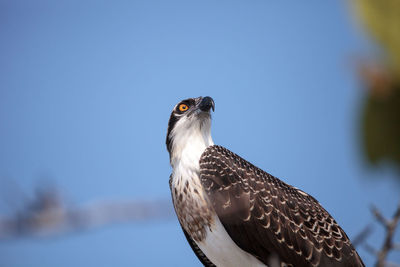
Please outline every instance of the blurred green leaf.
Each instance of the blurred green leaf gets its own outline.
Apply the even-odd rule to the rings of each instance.
[[[365,101],[362,120],[363,145],[367,158],[371,163],[376,164],[382,161],[394,162],[398,166],[400,166],[400,92],[398,83],[396,90],[392,90],[389,95],[379,96],[373,93],[368,95]]]
[[[394,72],[398,78],[400,75],[400,0],[356,0],[354,2],[360,17],[366,28],[372,36],[383,48],[386,54],[385,59],[390,70]]]
[[[395,163],[396,166],[400,167],[400,0],[356,0],[352,2],[355,6],[358,15],[366,29],[383,50],[377,62],[371,62],[367,64],[363,64],[360,69],[360,73],[366,87],[367,95],[362,109],[361,134],[363,138],[362,142],[366,157],[369,162],[375,165],[383,161]]]

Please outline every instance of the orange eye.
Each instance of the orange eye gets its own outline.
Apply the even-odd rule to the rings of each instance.
[[[180,104],[179,106],[179,110],[182,112],[184,112],[188,110],[189,109],[188,105],[184,104]]]

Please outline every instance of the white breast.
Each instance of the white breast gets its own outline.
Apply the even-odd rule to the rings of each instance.
[[[230,237],[221,223],[218,217],[215,214],[214,223],[211,229],[207,229],[207,234],[205,240],[196,243],[210,261],[211,260],[216,266],[221,267],[244,266],[249,267],[262,266],[266,266],[256,258],[250,254],[246,252],[237,246]]]

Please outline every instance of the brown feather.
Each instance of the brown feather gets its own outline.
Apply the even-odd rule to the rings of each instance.
[[[229,235],[238,246],[267,264],[272,254],[277,254],[282,262],[298,267],[313,266],[365,266],[345,233],[325,209],[311,196],[285,183],[251,164],[235,154],[220,146],[211,146],[206,149],[200,160],[200,180],[214,209]]]

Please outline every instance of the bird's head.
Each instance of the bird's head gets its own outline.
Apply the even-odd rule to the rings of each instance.
[[[167,148],[170,155],[171,164],[173,165],[174,159],[180,159],[184,156],[195,157],[199,157],[205,148],[213,144],[211,136],[211,118],[210,109],[214,111],[215,107],[214,101],[211,97],[207,96],[206,97],[190,98],[179,102],[173,109],[169,120],[166,141]]]

